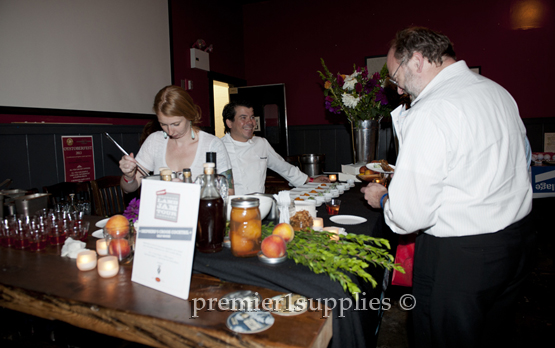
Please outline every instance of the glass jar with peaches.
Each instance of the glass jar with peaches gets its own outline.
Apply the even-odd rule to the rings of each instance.
[[[132,261],[134,252],[134,230],[132,224],[131,227],[129,221],[124,215],[113,215],[107,222],[104,228],[104,235],[107,244],[108,254],[117,257],[120,264],[125,264]]]
[[[232,254],[237,257],[247,257],[256,256],[261,249],[261,217],[259,209],[259,198],[249,197],[247,198],[235,198],[231,200],[230,229],[230,238]]]

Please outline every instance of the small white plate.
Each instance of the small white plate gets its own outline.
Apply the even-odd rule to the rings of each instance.
[[[380,173],[384,173],[388,174],[395,173],[392,171],[384,171],[380,164],[381,163],[369,163],[365,166],[369,169],[375,172]],[[394,169],[395,169],[395,166],[391,164],[389,164],[390,167]]]
[[[289,293],[290,294],[279,295],[272,297],[269,305],[271,313],[282,316],[293,316],[301,314],[307,311],[309,304],[307,298],[303,296],[295,294]],[[275,304],[277,308],[273,308]]]
[[[95,223],[95,226],[99,228],[104,228],[106,224],[109,219],[110,218],[106,218],[104,219],[99,221]]]
[[[100,229],[92,233],[92,236],[96,238],[100,238],[98,239],[104,238],[103,231],[104,230]]]
[[[350,215],[336,215],[331,217],[330,216],[330,220],[336,223],[346,225],[354,225],[363,223],[367,221],[367,219],[362,217]]]
[[[264,331],[271,327],[274,323],[275,320],[273,316],[268,312],[257,310],[247,311],[236,312],[230,315],[227,320],[226,324],[229,329],[235,332],[243,334],[252,334]]]

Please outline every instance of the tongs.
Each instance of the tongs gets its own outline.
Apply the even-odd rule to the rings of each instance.
[[[129,156],[129,154],[112,138],[106,131],[105,133],[106,137],[112,141],[119,149],[124,155]],[[151,175],[148,172],[148,171],[141,167],[139,163],[137,161],[137,168],[139,172],[144,176],[142,177],[147,177]]]

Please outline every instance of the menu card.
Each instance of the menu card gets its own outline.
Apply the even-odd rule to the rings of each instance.
[[[132,281],[186,300],[189,294],[196,235],[200,193],[200,185],[165,181],[144,179],[142,183],[139,215],[140,219],[138,226],[132,275]]]

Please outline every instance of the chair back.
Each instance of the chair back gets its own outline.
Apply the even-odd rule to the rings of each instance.
[[[123,213],[126,207],[125,195],[120,185],[121,176],[107,176],[91,181],[91,186],[95,204],[95,215],[100,216],[107,217]]]
[[[89,181],[84,182],[62,182],[52,185],[43,187],[43,193],[50,193],[49,200],[49,206],[53,208],[59,203],[67,199],[70,194],[74,193],[77,197],[89,202],[93,205],[92,201],[91,186]],[[94,207],[91,211],[94,211]]]

